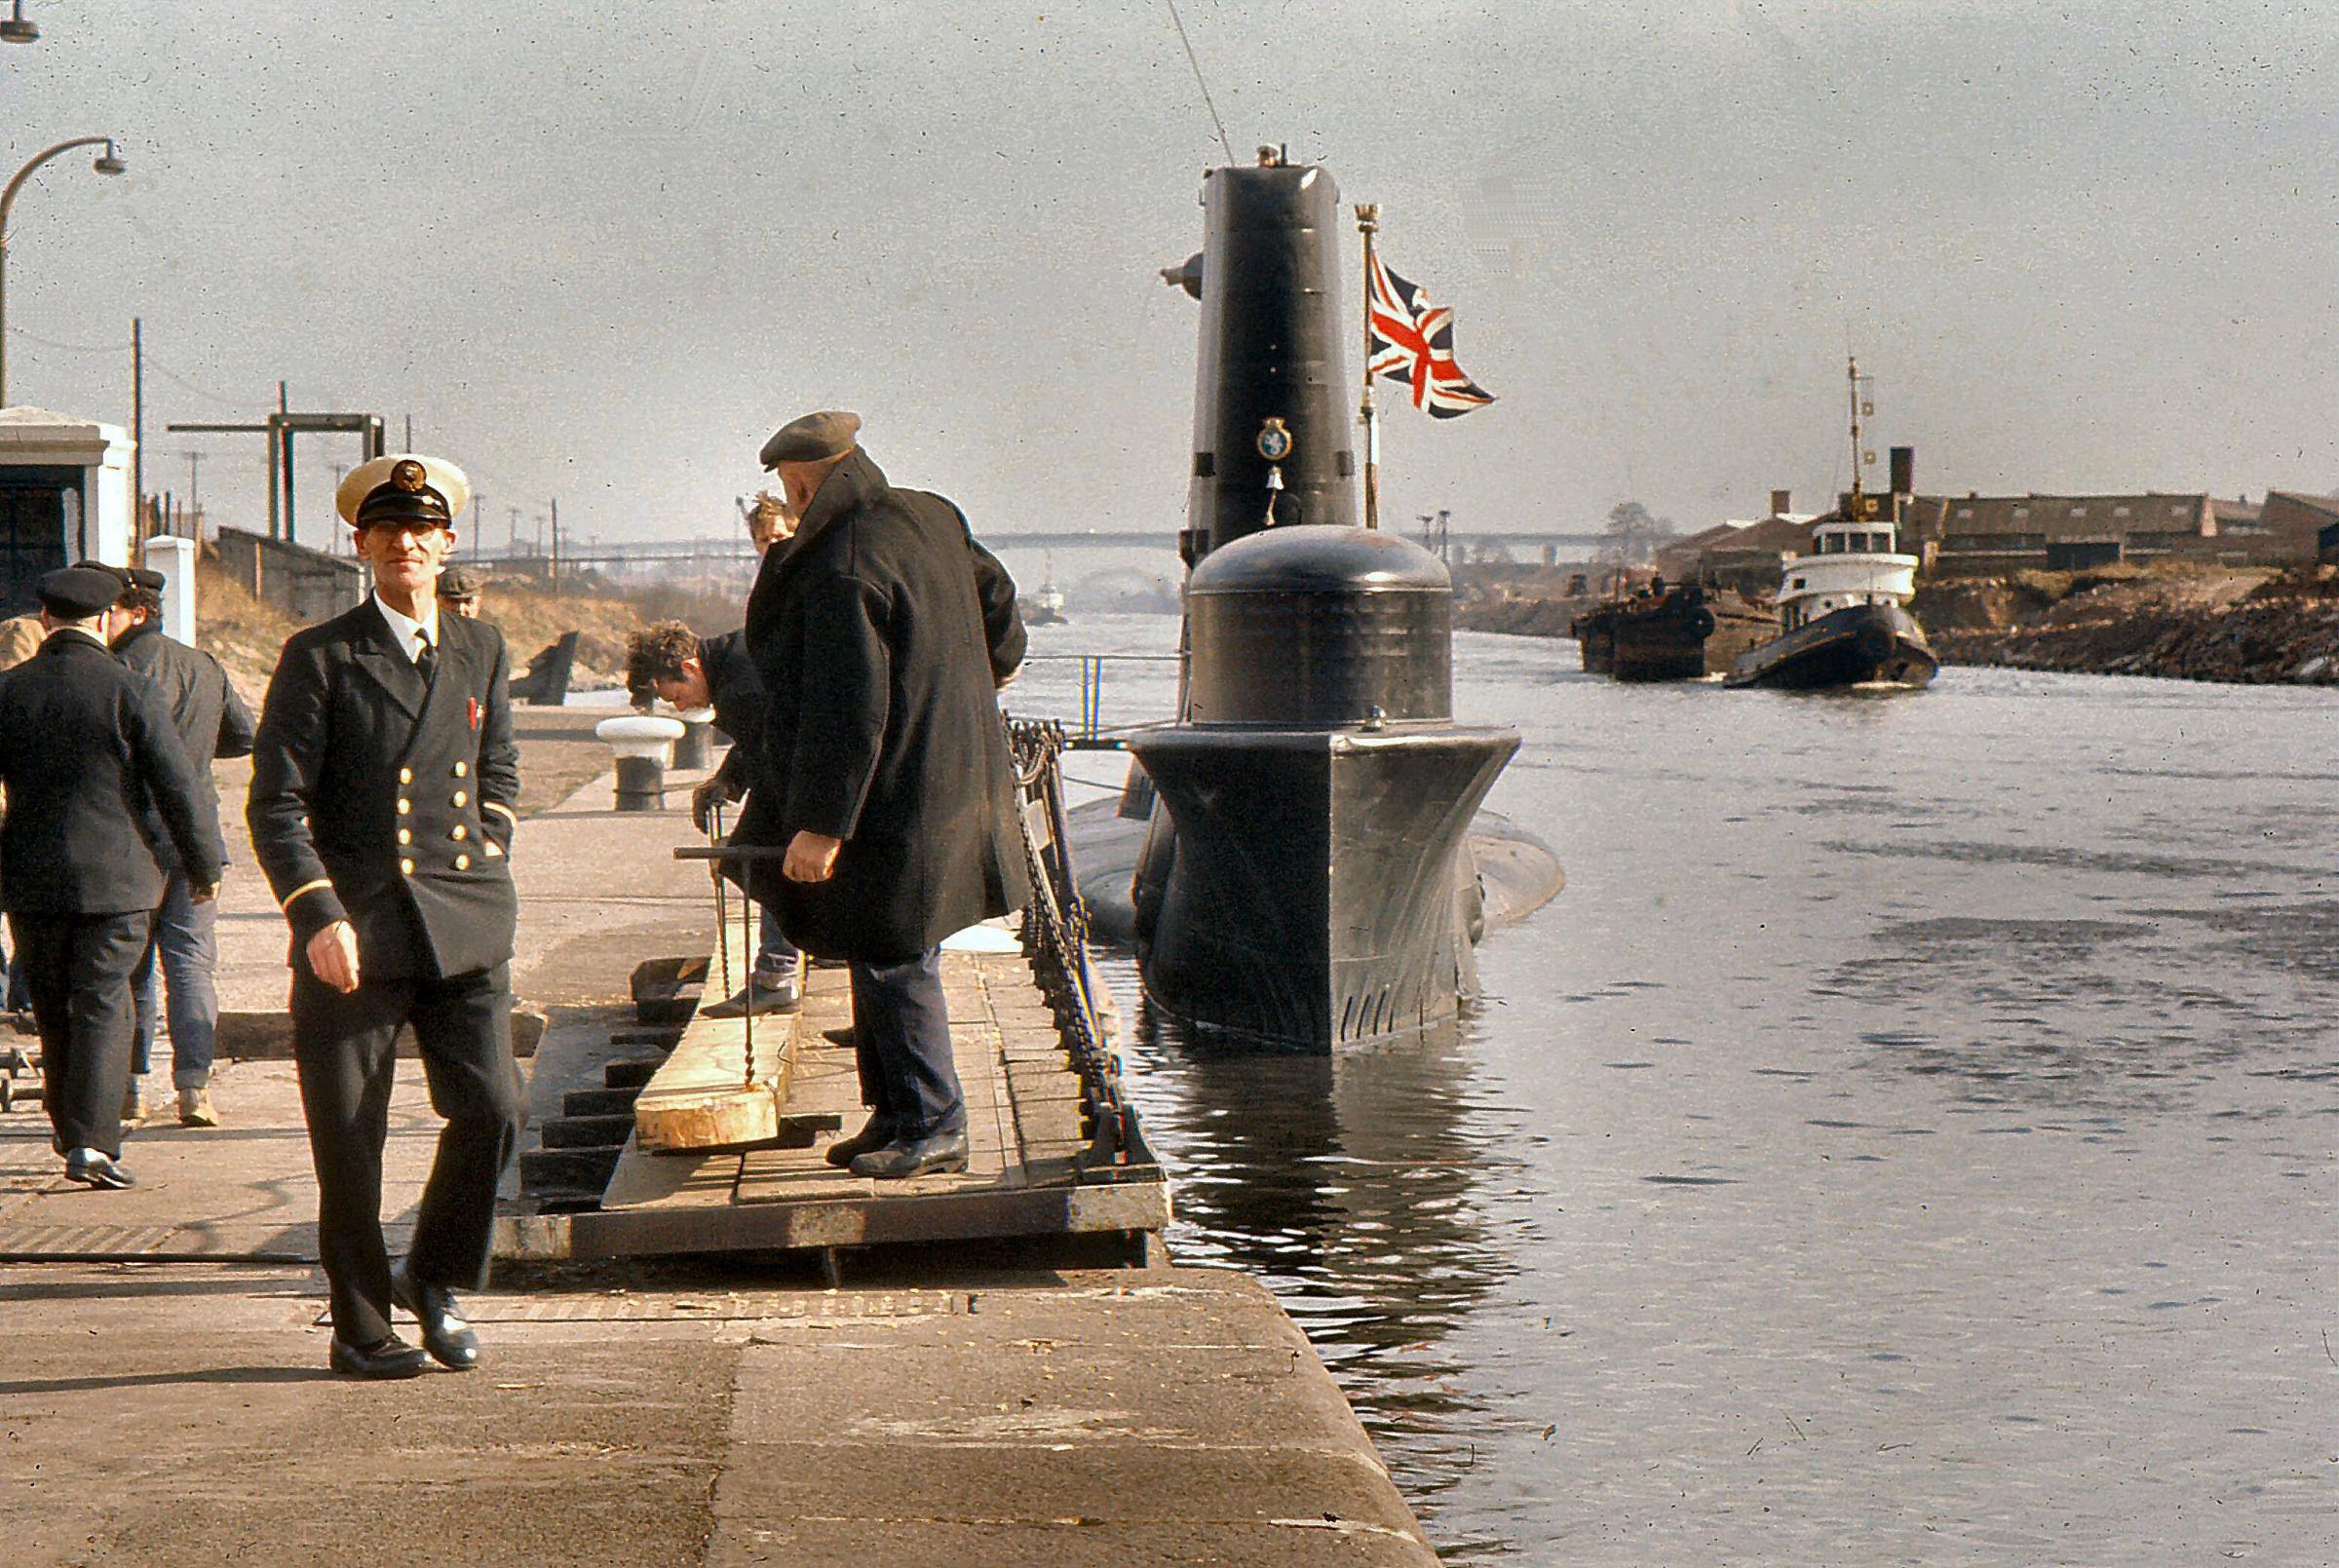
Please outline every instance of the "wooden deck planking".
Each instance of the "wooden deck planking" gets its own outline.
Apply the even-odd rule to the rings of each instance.
[[[1020,956],[949,953],[944,956],[944,991],[969,1120],[970,1170],[897,1181],[876,1182],[828,1166],[823,1156],[830,1138],[857,1131],[864,1120],[854,1049],[825,1037],[851,1023],[849,978],[840,970],[809,970],[805,1004],[796,1020],[783,1118],[832,1117],[840,1129],[808,1148],[760,1148],[715,1156],[655,1156],[630,1146],[597,1215],[574,1215],[579,1255],[658,1250],[661,1245],[850,1245],[888,1241],[1160,1227],[1169,1218],[1168,1187],[1158,1181],[1101,1188],[1078,1183],[1075,1162],[1089,1147],[1081,1131],[1081,1089],[1054,1016]]]

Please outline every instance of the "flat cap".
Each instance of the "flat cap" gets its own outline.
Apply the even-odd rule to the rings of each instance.
[[[455,516],[470,503],[471,487],[462,470],[443,460],[411,453],[384,455],[357,466],[342,480],[335,494],[336,509],[345,522],[359,529],[378,522],[408,521],[453,528]]]
[[[47,572],[38,582],[36,592],[41,604],[52,616],[82,621],[113,607],[124,591],[124,580],[117,569],[98,566],[72,566]]]
[[[436,593],[437,597],[443,600],[469,599],[479,595],[482,586],[479,574],[471,568],[460,566],[453,566],[445,569],[439,578]]]
[[[762,446],[758,459],[766,470],[786,463],[818,463],[839,458],[853,450],[862,421],[856,413],[840,410],[826,410],[806,414],[782,426]]]
[[[158,593],[166,586],[167,579],[163,573],[146,567],[134,565],[122,569],[133,587]]]

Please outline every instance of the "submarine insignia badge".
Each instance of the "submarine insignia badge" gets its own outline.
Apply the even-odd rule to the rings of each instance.
[[[1279,416],[1266,418],[1256,439],[1256,448],[1262,458],[1271,463],[1280,463],[1289,456],[1293,446],[1293,438],[1283,418]]]

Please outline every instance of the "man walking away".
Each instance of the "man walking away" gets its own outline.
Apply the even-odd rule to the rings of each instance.
[[[681,622],[664,622],[639,630],[629,639],[628,689],[648,692],[681,710],[712,708],[715,725],[734,742],[720,768],[692,791],[693,824],[708,832],[715,804],[748,799],[741,823],[769,809],[774,791],[767,786],[763,749],[767,696],[739,631],[702,640]],[[762,907],[758,948],[747,984],[732,997],[701,1009],[706,1017],[724,1018],[792,1013],[800,1009],[800,955],[785,935],[775,911]]]
[[[214,897],[224,861],[214,816],[203,810],[202,784],[157,684],[112,658],[106,636],[123,581],[111,570],[72,566],[45,575],[38,588],[48,634],[37,656],[0,678],[0,778],[8,802],[0,827],[0,887],[43,1048],[46,1104],[67,1178],[102,1189],[134,1185],[121,1158],[120,1110],[128,1084],[133,1022],[130,975],[147,945],[166,881],[141,821],[151,808],[187,877],[190,901],[208,904]]]
[[[334,1334],[327,1363],[344,1376],[396,1379],[419,1374],[424,1357],[391,1331],[392,1301],[416,1315],[429,1357],[457,1371],[477,1365],[479,1346],[451,1293],[486,1284],[497,1184],[520,1135],[524,1096],[509,1045],[510,980],[518,900],[508,865],[519,784],[503,637],[490,624],[441,612],[435,593],[470,486],[459,469],[436,459],[402,453],[362,463],[343,479],[335,502],[376,585],[364,604],[288,638],[263,704],[248,815],[254,852],[290,924],[294,1052],[320,1192],[320,1249],[330,1292]],[[392,1270],[380,1221],[382,1168],[399,1029],[411,1024],[435,1109],[446,1119],[404,1261]]]
[[[895,487],[857,445],[858,416],[835,411],[808,415],[780,429],[761,451],[801,518],[792,549],[768,555],[748,604],[746,634],[771,702],[765,747],[776,799],[768,826],[733,835],[738,843],[786,844],[784,863],[749,862],[750,891],[780,907],[788,935],[809,952],[849,961],[857,1042],[874,1101],[870,1124],[826,1156],[864,1176],[896,1178],[967,1167],[966,1119],[940,980],[939,942],[946,935],[1019,905],[1029,894],[1015,816],[1014,778],[994,688],[1019,663],[1023,634],[1004,570],[974,543],[962,515],[942,498]]]
[[[186,1127],[216,1128],[219,1122],[209,1091],[217,1020],[215,901],[195,902],[187,872],[161,833],[149,832],[168,882],[150,943],[133,976],[135,1015],[132,1085],[123,1119],[134,1123],[148,1114],[143,1088],[156,1036],[158,957],[167,1008],[178,1123]],[[218,798],[210,761],[249,756],[254,742],[253,718],[214,657],[163,633],[160,574],[143,568],[129,568],[130,585],[116,607],[126,624],[114,636],[116,658],[157,682],[170,706],[173,723],[196,771],[205,822],[218,833]]]

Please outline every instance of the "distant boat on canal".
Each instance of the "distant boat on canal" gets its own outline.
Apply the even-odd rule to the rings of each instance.
[[[1724,683],[1729,686],[1812,690],[1865,685],[1922,688],[1936,676],[1938,662],[1907,607],[1915,593],[1916,555],[1898,553],[1898,527],[1913,489],[1913,448],[1892,448],[1890,493],[1880,497],[1863,491],[1861,465],[1872,458],[1860,446],[1860,419],[1872,409],[1863,400],[1857,362],[1850,362],[1854,482],[1837,515],[1813,524],[1810,553],[1785,559],[1777,599],[1780,634],[1739,656]]]
[[[1066,618],[1064,613],[1065,595],[1053,579],[1053,556],[1048,559],[1041,584],[1028,602],[1023,617],[1028,626],[1046,626],[1065,624]]]

